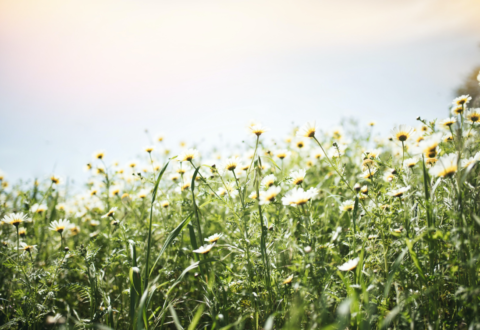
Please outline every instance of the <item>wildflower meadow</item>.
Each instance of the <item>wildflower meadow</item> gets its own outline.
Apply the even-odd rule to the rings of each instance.
[[[116,163],[107,151],[98,151],[84,163],[91,179],[74,187],[67,180],[54,174],[50,177],[11,182],[1,174],[0,208],[0,329],[219,329],[480,329],[480,192],[479,143],[480,111],[467,94],[454,99],[447,118],[417,118],[417,126],[396,125],[388,134],[377,134],[375,122],[363,127],[346,122],[337,128],[323,129],[313,121],[286,133],[284,139],[273,141],[268,128],[257,122],[248,124],[237,149],[200,153],[194,146],[169,150],[167,137],[158,136],[154,144],[143,149],[143,156],[128,163]]]

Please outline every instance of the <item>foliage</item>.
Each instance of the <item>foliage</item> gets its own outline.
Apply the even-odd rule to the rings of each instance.
[[[284,142],[268,140],[268,130],[256,123],[247,127],[253,138],[236,151],[228,150],[211,162],[193,149],[183,150],[177,157],[169,158],[163,143],[146,149],[145,158],[122,167],[115,163],[107,164],[104,152],[95,153],[94,161],[86,167],[92,176],[81,193],[76,194],[55,175],[47,182],[18,183],[9,188],[4,178],[1,193],[1,237],[3,244],[0,255],[0,329],[39,329],[55,325],[65,328],[132,329],[395,329],[412,328],[427,329],[480,328],[479,258],[480,254],[480,183],[478,122],[473,119],[467,98],[455,100],[450,120],[428,121],[419,118],[419,127],[396,126],[389,139],[374,134],[374,124],[365,129],[349,125],[322,132],[312,123],[294,131]]]

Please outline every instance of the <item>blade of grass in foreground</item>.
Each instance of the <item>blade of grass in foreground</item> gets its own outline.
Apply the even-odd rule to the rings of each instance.
[[[163,254],[166,249],[172,242],[180,233],[189,223],[191,219],[192,213],[190,213],[170,234],[167,238],[157,258],[150,271],[149,277],[150,276],[159,260]]]
[[[151,207],[150,211],[149,228],[148,234],[147,251],[146,261],[145,274],[144,287],[146,288],[148,286],[148,282],[150,274],[149,269],[149,260],[151,248],[151,238],[152,226],[153,208],[157,193],[159,184],[161,179],[167,168],[169,164],[169,162],[168,161],[160,172],[157,178],[152,194]]]

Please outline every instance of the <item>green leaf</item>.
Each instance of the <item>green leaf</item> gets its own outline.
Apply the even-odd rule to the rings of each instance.
[[[388,276],[386,286],[385,284],[384,296],[385,300],[388,297],[391,285],[392,285],[393,279],[393,278],[401,263],[408,249],[406,247],[400,254],[397,258],[393,265],[389,275]]]
[[[184,329],[181,325],[177,315],[173,306],[169,306],[169,309],[172,315],[174,322],[175,325],[178,330],[182,330]]]
[[[203,312],[205,306],[202,303],[198,308],[196,313],[191,322],[188,328],[188,330],[194,330],[199,322]]]
[[[172,242],[188,224],[189,223],[191,219],[192,213],[190,213],[169,235],[166,240],[156,260],[151,269],[150,274],[151,276],[151,274],[155,268],[156,265],[166,249]]]
[[[412,259],[415,265],[419,272],[419,274],[423,281],[426,282],[426,278],[425,277],[419,261],[415,252],[414,250],[413,252],[413,245],[411,241],[407,239],[406,238],[406,243]]]

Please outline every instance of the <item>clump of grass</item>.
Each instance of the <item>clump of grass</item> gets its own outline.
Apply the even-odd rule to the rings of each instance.
[[[373,122],[363,129],[345,125],[323,132],[313,122],[293,131],[284,141],[270,142],[268,129],[257,123],[249,124],[247,129],[252,138],[244,149],[228,150],[219,155],[201,155],[194,147],[182,150],[173,158],[162,135],[156,145],[145,148],[145,157],[125,164],[111,163],[105,151],[97,152],[86,168],[92,176],[80,194],[72,194],[66,182],[54,175],[47,180],[8,186],[2,173],[1,226],[0,329],[40,329],[55,324],[68,328],[92,328],[101,324],[106,329],[394,329],[414,328],[425,329],[480,328],[479,298],[480,208],[478,109],[469,108],[470,97],[464,96],[454,100],[451,118],[429,121],[418,118],[419,127],[397,126],[385,139],[373,133]]]

